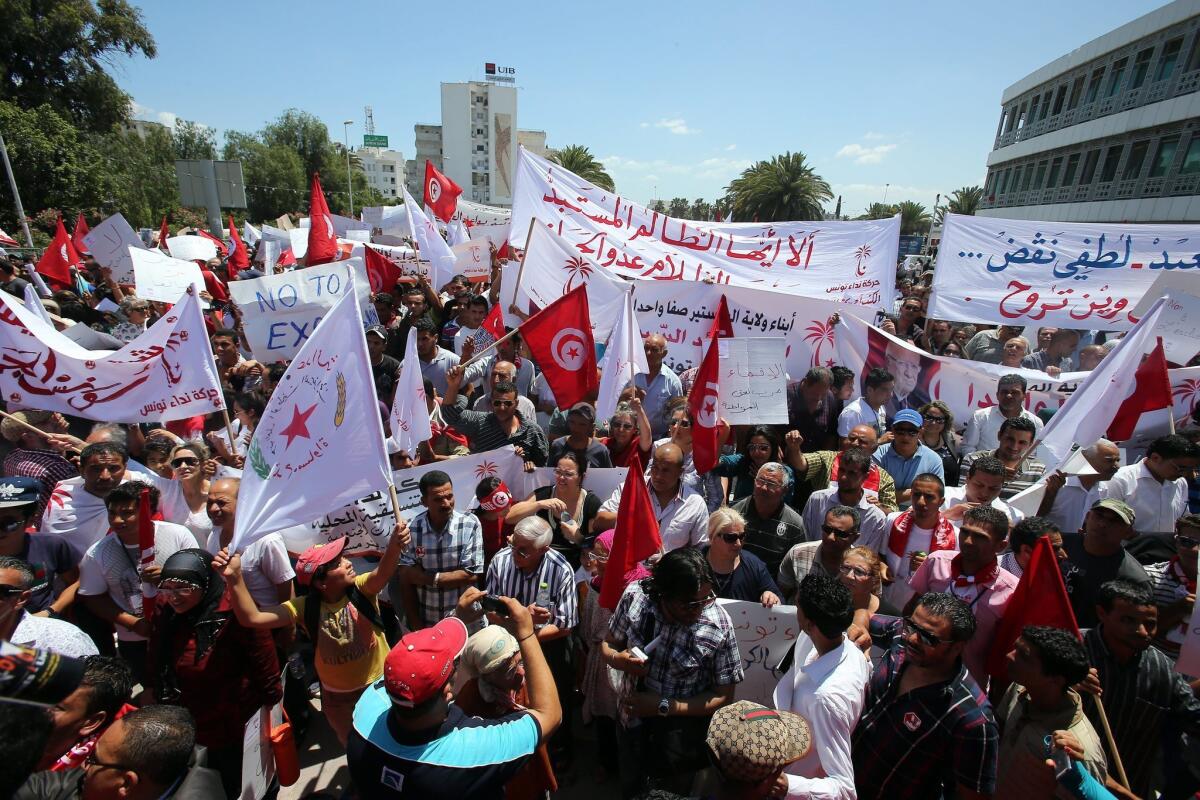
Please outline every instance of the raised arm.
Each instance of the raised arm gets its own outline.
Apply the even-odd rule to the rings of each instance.
[[[241,571],[240,555],[230,555],[226,549],[222,549],[214,558],[212,564],[226,579],[235,616],[243,626],[251,628],[283,628],[294,624],[294,617],[290,608],[285,605],[277,605],[262,609],[258,608],[245,585]],[[314,593],[306,602],[319,599]]]
[[[362,587],[365,594],[370,595],[377,595],[387,586],[388,582],[395,573],[398,565],[400,554],[407,549],[411,541],[411,537],[406,520],[402,517],[397,520],[384,552],[376,568],[369,573]]]

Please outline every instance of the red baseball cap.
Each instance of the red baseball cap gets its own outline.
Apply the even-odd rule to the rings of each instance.
[[[343,537],[338,540],[324,544],[312,546],[303,552],[297,560],[296,569],[297,580],[303,585],[309,585],[315,572],[321,566],[339,559],[348,542],[348,537]]]
[[[447,617],[433,626],[405,635],[389,653],[385,659],[384,674],[385,687],[392,701],[398,705],[412,707],[428,700],[443,687],[453,671],[455,660],[464,649],[468,638],[468,632],[464,623],[456,617]]]

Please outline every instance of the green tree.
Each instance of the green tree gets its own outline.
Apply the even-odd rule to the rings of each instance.
[[[863,214],[857,217],[858,220],[873,220],[890,218],[899,212],[897,208],[894,204],[872,203]]]
[[[156,227],[164,214],[178,215],[180,200],[174,165],[176,153],[172,137],[166,130],[154,126],[142,137],[136,133],[117,130],[97,138],[96,145],[105,160],[105,167],[112,180],[111,195],[103,200],[99,216],[107,216],[120,211],[133,227]]]
[[[29,111],[46,104],[86,131],[106,131],[128,118],[130,99],[106,71],[118,55],[156,57],[156,47],[150,32],[144,27],[141,12],[123,0],[8,0],[0,5],[0,53],[4,53],[0,79],[0,98]]]
[[[713,206],[701,198],[697,198],[691,205],[689,212],[689,218],[698,221],[707,221],[712,214]]]
[[[264,127],[260,136],[262,142],[269,146],[279,146],[288,148],[297,153],[301,161],[305,175],[311,176],[315,172],[324,173],[328,167],[332,166],[337,156],[330,140],[327,126],[312,114],[292,108],[285,111],[273,122]]]
[[[661,214],[667,214],[667,209],[666,204],[660,199],[656,199],[649,207],[651,211]]]
[[[937,220],[940,224],[946,212],[967,215],[975,215],[983,198],[984,187],[975,185],[959,188],[953,192],[946,203],[937,208]]]
[[[578,145],[571,145],[551,151],[549,160],[574,173],[584,180],[594,185],[609,191],[615,191],[615,184],[600,161],[595,158],[586,146]]]
[[[727,193],[732,196],[734,214],[739,221],[759,220],[763,222],[793,220],[818,220],[824,217],[823,204],[832,199],[833,193],[828,183],[807,164],[804,154],[787,152],[768,161],[760,161],[746,170],[727,187]]]
[[[897,212],[901,215],[900,230],[901,235],[923,235],[927,233],[931,222],[931,217],[924,206],[914,201],[902,201],[896,205]]]
[[[255,135],[228,130],[224,150],[224,159],[241,161],[247,194],[247,217],[252,220],[273,220],[285,213],[306,207],[308,198],[308,183],[303,162],[296,151],[284,145],[266,145]]]
[[[215,129],[195,122],[178,119],[173,130],[172,139],[175,159],[216,159],[216,133]]]
[[[686,199],[682,197],[677,197],[670,200],[667,206],[667,212],[669,216],[676,218],[687,218],[689,213],[690,205]]]

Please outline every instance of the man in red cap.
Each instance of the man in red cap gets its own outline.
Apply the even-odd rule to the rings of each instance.
[[[536,636],[531,613],[514,598],[496,597],[505,611],[487,614],[491,623],[504,626],[518,641],[524,666],[529,706],[494,720],[468,716],[452,702],[455,662],[469,638],[465,624],[456,616],[448,617],[429,627],[404,636],[387,656],[383,680],[372,685],[356,704],[347,755],[352,780],[361,797],[382,798],[418,797],[501,798],[505,784],[543,741],[556,731],[561,720],[561,709],[554,681]],[[469,608],[485,593],[468,587],[458,605],[459,611]]]

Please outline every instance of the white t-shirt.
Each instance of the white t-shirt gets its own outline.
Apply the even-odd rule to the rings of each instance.
[[[469,338],[474,338],[480,329],[478,328],[473,329],[465,327],[460,327],[455,335],[454,342],[454,351],[457,355],[461,355],[464,343]]]
[[[137,570],[140,554],[138,546],[125,546],[116,535],[108,535],[90,547],[80,563],[80,576],[78,594],[86,596],[97,596],[107,594],[121,610],[136,616],[143,616],[142,597],[156,595],[156,588],[140,580]],[[199,546],[191,532],[183,526],[166,522],[155,521],[155,551],[154,564],[161,567],[171,555],[181,550]],[[118,639],[125,641],[144,641],[145,639],[120,625],[115,625]]]
[[[897,555],[886,547],[886,537],[883,553],[893,578],[893,583],[884,588],[883,598],[897,608],[902,609],[914,593],[907,581],[911,574],[909,554],[913,552],[929,552],[934,529],[921,528],[914,522],[909,530],[909,535],[905,553]],[[887,517],[887,535],[890,536],[892,525],[902,512],[892,512]]]
[[[256,605],[262,608],[280,604],[275,585],[290,581],[295,575],[282,537],[277,532],[268,534],[247,546],[241,554],[242,575],[246,586]],[[220,539],[221,529],[214,529],[208,537],[206,549],[215,555],[221,548]]]

